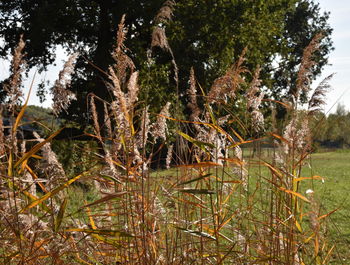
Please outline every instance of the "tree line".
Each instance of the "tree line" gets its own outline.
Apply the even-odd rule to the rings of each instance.
[[[350,148],[350,112],[346,109],[344,105],[338,104],[336,111],[332,113],[327,116],[323,113],[319,113],[317,119],[313,125],[315,131],[314,136],[316,147],[318,146],[328,148]]]

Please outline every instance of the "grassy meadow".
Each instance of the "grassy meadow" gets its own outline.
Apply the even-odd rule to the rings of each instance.
[[[344,149],[336,150],[322,150],[313,154],[309,157],[303,170],[302,177],[308,177],[317,175],[324,177],[323,181],[310,179],[305,181],[299,193],[306,195],[306,190],[311,189],[313,190],[318,203],[319,216],[330,214],[324,224],[325,234],[327,234],[327,245],[334,246],[331,256],[329,260],[329,264],[350,264],[350,251],[348,247],[350,243],[349,239],[350,231],[349,221],[350,215],[349,185],[350,173],[350,150]],[[253,213],[261,216],[261,212],[268,204],[265,200],[266,193],[263,190],[272,188],[265,184],[263,178],[269,176],[269,171],[266,167],[257,166],[255,162],[261,159],[265,161],[270,159],[274,149],[263,149],[256,153],[252,156],[252,148],[243,148],[244,158],[252,164],[250,171],[250,187],[251,193],[257,192],[254,187],[259,186],[264,186],[264,189],[259,189],[254,206],[257,210]],[[93,188],[85,188],[80,185],[70,186],[68,190],[70,202],[67,212],[72,213],[82,219],[87,218],[83,213],[79,212],[80,202],[92,203],[100,198],[97,191]],[[152,171],[150,175],[157,182],[163,185],[170,181],[172,184],[177,177],[176,183],[187,182],[184,180],[193,179],[191,170],[175,167],[169,169]],[[309,220],[304,225],[306,229],[309,225]],[[238,199],[236,198],[232,205],[236,205]],[[242,200],[240,208],[245,203]],[[234,192],[240,193],[238,189]]]
[[[320,183],[318,182],[310,184],[310,187],[318,190],[317,195],[319,199],[322,213],[330,212],[336,209],[338,210],[329,217],[329,235],[331,240],[337,247],[338,254],[342,257],[343,264],[350,264],[350,253],[349,249],[350,239],[350,227],[349,223],[350,213],[350,197],[349,188],[350,166],[350,150],[339,150],[334,152],[322,152],[313,154],[311,159],[312,169],[308,169],[314,174],[320,175],[325,177],[325,183]]]
[[[332,264],[350,264],[350,254],[349,245],[350,227],[349,223],[350,213],[350,194],[349,190],[350,172],[350,149],[345,149],[321,150],[312,154],[307,160],[302,173],[302,177],[320,176],[324,178],[323,180],[305,180],[301,189],[301,193],[305,195],[306,190],[310,189],[314,191],[318,202],[320,216],[330,214],[327,218],[327,224],[328,244],[335,246],[333,257],[329,262]],[[254,161],[261,159],[266,160],[270,160],[274,150],[270,148],[261,150],[253,155],[252,148],[243,148],[245,159],[253,163],[250,170],[250,186],[255,186],[262,181],[261,177],[269,175],[269,170],[264,167],[254,165]],[[171,169],[152,173],[160,177],[175,176],[179,169]],[[263,198],[257,202],[257,208],[262,208],[267,205]]]

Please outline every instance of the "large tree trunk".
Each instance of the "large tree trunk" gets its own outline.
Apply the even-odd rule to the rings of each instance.
[[[108,74],[108,68],[113,62],[111,56],[111,52],[113,45],[113,30],[110,18],[110,10],[111,2],[107,0],[98,1],[100,8],[98,21],[99,27],[97,46],[93,58],[93,76],[91,84],[91,92],[95,94],[98,97],[109,102],[111,101],[111,94],[108,90],[105,83],[108,79],[107,72]],[[101,133],[102,137],[105,136],[104,129],[104,108],[103,103],[99,100],[95,100],[97,113],[98,113],[98,122],[101,129]]]

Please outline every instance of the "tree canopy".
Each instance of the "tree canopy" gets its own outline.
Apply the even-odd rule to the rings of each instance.
[[[246,63],[249,69],[256,69],[259,64],[262,68],[261,76],[265,90],[278,100],[284,97],[292,90],[304,49],[318,32],[323,35],[323,39],[314,59],[316,63],[312,70],[312,78],[316,77],[327,63],[327,56],[333,48],[331,38],[332,30],[328,23],[329,14],[320,12],[319,5],[310,0],[226,0],[210,1],[198,0],[176,1],[165,0],[142,1],[131,0],[127,2],[115,0],[72,1],[68,0],[49,1],[45,0],[16,0],[0,2],[0,35],[5,43],[0,49],[0,56],[5,57],[16,45],[22,33],[26,42],[26,60],[29,67],[37,66],[42,70],[54,61],[56,45],[61,45],[70,52],[77,51],[80,55],[77,62],[71,89],[77,96],[77,101],[73,102],[69,110],[70,117],[78,119],[87,118],[86,97],[90,92],[108,101],[109,95],[108,90],[104,88],[104,73],[112,62],[111,53],[114,46],[119,22],[126,13],[125,23],[127,30],[125,45],[127,54],[134,62],[136,69],[140,71],[140,83],[144,90],[144,97],[158,107],[175,98],[184,95],[187,88],[190,68],[194,68],[198,82],[207,90],[212,82],[226,70],[239,56],[244,48],[247,48]],[[156,28],[165,29],[167,40],[171,48],[171,53],[155,48],[151,49],[152,31]],[[173,59],[175,59],[179,72],[178,90],[173,80]],[[150,59],[157,63],[150,64]]]

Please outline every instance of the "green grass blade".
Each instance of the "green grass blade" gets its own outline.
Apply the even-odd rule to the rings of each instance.
[[[60,207],[55,223],[54,231],[57,232],[59,231],[60,226],[61,226],[64,215],[65,210],[67,205],[68,200],[65,198]]]

